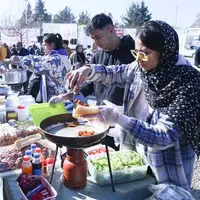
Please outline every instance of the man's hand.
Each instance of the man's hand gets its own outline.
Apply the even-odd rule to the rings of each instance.
[[[90,74],[92,70],[91,68],[87,66],[84,66],[76,70],[70,71],[72,72],[67,73],[66,78],[67,78],[68,86],[75,91],[80,90],[80,88],[81,84],[85,81]]]

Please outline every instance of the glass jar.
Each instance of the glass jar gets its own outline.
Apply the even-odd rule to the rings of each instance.
[[[83,150],[79,149],[74,149],[68,148],[67,152],[67,156],[65,159],[63,166],[63,182],[65,186],[66,187],[72,189],[77,189],[84,188],[87,184],[87,163],[85,159]]]
[[[6,118],[7,122],[12,119],[17,120],[17,114],[15,108],[16,107],[7,107],[6,110]]]

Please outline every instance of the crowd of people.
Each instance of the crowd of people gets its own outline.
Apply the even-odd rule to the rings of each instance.
[[[183,56],[179,54],[179,40],[176,31],[168,24],[162,21],[150,21],[138,28],[135,41],[128,34],[122,37],[118,37],[115,30],[112,19],[108,16],[104,14],[99,14],[94,16],[89,24],[85,27],[85,33],[92,38],[94,42],[88,49],[84,50],[81,44],[77,45],[75,52],[70,51],[68,41],[62,39],[61,35],[57,34],[49,34],[44,36],[44,47],[45,55],[38,55],[36,47],[32,47],[33,50],[23,48],[22,43],[18,43],[10,49],[11,62],[14,64],[20,64],[33,72],[29,81],[29,86],[26,92],[37,98],[41,87],[41,76],[45,74],[47,85],[47,101],[54,99],[54,103],[67,100],[72,98],[71,93],[68,93],[69,89],[85,97],[92,95],[96,96],[97,104],[101,110],[101,114],[94,117],[103,119],[112,126],[118,124],[114,130],[114,136],[108,136],[108,145],[117,150],[129,149],[136,150],[143,158],[150,167],[153,175],[158,184],[172,184],[182,188],[190,192],[190,185],[192,180],[193,170],[195,159],[195,153],[199,158],[200,152],[200,89],[200,74]],[[107,100],[118,106],[123,106],[125,112],[121,113],[108,106],[102,106],[103,100]],[[120,142],[120,146],[116,146],[114,140],[117,138]],[[95,116],[86,116],[87,119]]]

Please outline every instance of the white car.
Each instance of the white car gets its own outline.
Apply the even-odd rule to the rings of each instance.
[[[186,47],[180,48],[180,54],[186,57],[193,57],[194,58],[196,50],[198,47],[196,46],[192,46],[190,47]]]

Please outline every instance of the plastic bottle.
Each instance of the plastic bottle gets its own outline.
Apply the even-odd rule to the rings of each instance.
[[[30,150],[26,150],[25,153],[26,156],[29,156],[31,163],[32,161],[32,151]]]
[[[36,144],[31,144],[31,150],[32,154],[31,152],[32,156],[33,157],[34,157],[36,146]]]
[[[30,161],[30,157],[26,155],[23,157],[22,167],[21,165],[22,173],[27,175],[30,176],[32,175],[32,165]]]
[[[36,153],[35,152],[34,157],[32,163],[32,174],[35,175],[41,176],[42,174],[42,164],[40,158],[40,154]]]
[[[38,147],[35,149],[35,153],[36,153],[40,154],[40,158],[42,165],[42,174],[45,175],[47,174],[47,165],[45,157],[42,153],[41,150],[42,149]]]
[[[54,158],[50,150],[49,155],[50,156],[46,159],[47,167],[47,175],[50,175],[52,172],[54,162]]]
[[[36,153],[40,154],[41,157],[41,149],[40,147],[36,147],[35,149],[35,153]]]
[[[46,158],[44,154],[42,154],[43,158],[42,163],[42,171],[44,176],[48,175],[47,174],[47,163]]]
[[[27,112],[27,110],[26,110],[24,105],[18,105],[17,110],[18,121],[26,121],[28,117]]]
[[[37,147],[35,150],[35,153],[38,153],[40,156],[41,163],[42,162],[44,158],[42,152],[41,153],[41,148]]]

